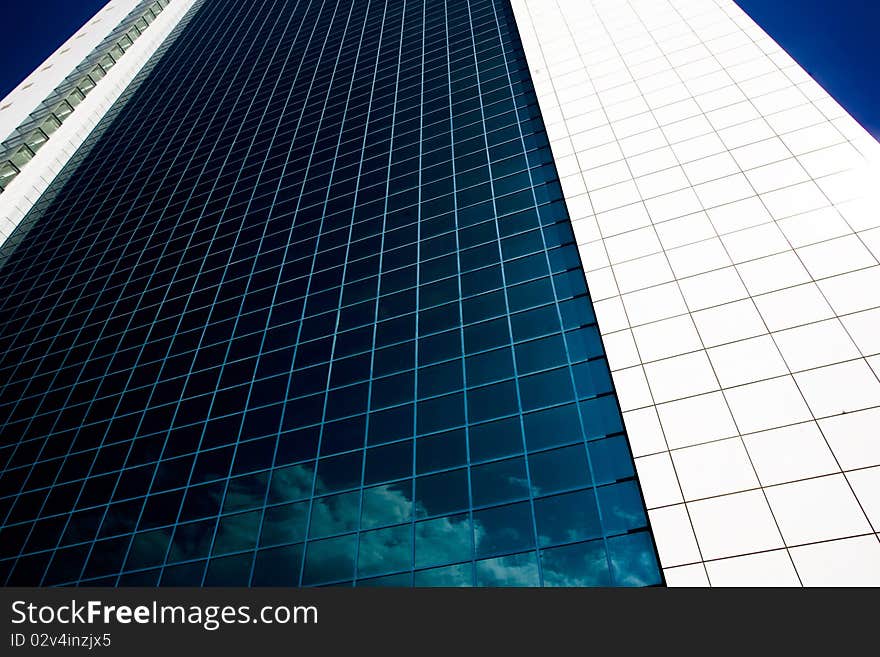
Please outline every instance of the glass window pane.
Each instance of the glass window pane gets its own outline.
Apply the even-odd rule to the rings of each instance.
[[[220,517],[219,523],[214,545],[214,554],[220,554],[255,548],[261,514],[258,510],[246,513]]]
[[[608,540],[608,548],[613,570],[614,584],[618,586],[640,586],[657,585],[661,583],[661,579],[651,538],[649,532],[639,532],[621,536],[613,537]]]
[[[412,515],[412,483],[410,479],[406,481],[364,489],[363,494],[361,525],[363,529],[384,525],[410,521]]]
[[[199,486],[190,486],[186,491],[186,495],[181,515],[181,519],[188,520],[217,515],[220,510],[220,505],[222,501],[224,482],[215,482],[215,483]]]
[[[160,582],[162,586],[201,586],[206,564],[205,561],[196,562],[166,567],[162,574]]]
[[[305,429],[286,432],[281,434],[276,448],[275,461],[277,465],[282,465],[316,458],[320,431],[319,427],[310,427]]]
[[[462,318],[464,323],[468,324],[503,315],[506,313],[506,299],[503,291],[498,290],[464,300],[462,303]]]
[[[62,100],[55,108],[52,112],[58,120],[58,121],[63,123],[65,119],[73,113],[73,109],[70,105],[66,100]]]
[[[16,150],[10,158],[10,162],[16,167],[20,169],[29,161],[33,158],[34,154],[32,150],[26,145],[22,145],[18,150]]]
[[[420,338],[418,342],[419,365],[423,365],[442,361],[460,356],[462,348],[461,343],[461,334],[459,330],[455,330]]]
[[[253,558],[252,552],[244,554],[230,556],[210,560],[205,577],[205,586],[244,586],[248,585]]]
[[[379,349],[374,352],[373,371],[376,376],[393,373],[397,371],[414,367],[415,344],[412,340],[404,343],[391,346],[383,349]]]
[[[11,181],[19,173],[19,169],[10,162],[8,161],[0,164],[0,187],[5,187],[9,181]]]
[[[560,273],[553,276],[553,282],[557,298],[564,299],[575,297],[586,293],[586,286],[583,272],[578,269]]]
[[[370,404],[373,409],[396,405],[412,399],[415,382],[415,373],[410,370],[379,379],[373,380]]]
[[[319,460],[315,489],[318,494],[333,492],[358,486],[361,481],[363,452],[359,451]]]
[[[416,517],[422,517],[445,514],[468,507],[468,482],[466,468],[430,475],[416,478]]]
[[[255,559],[252,586],[298,586],[304,545],[299,544],[258,551]]]
[[[471,295],[494,289],[501,287],[503,283],[502,270],[500,266],[495,265],[487,268],[461,275],[462,295]],[[494,232],[494,225],[492,229]]]
[[[611,392],[613,388],[607,362],[604,358],[576,364],[572,368],[572,372],[575,382],[576,391],[579,398],[592,397]]]
[[[60,122],[54,115],[50,114],[50,115],[46,117],[40,125],[40,127],[45,134],[50,135],[56,131],[60,126]]]
[[[417,439],[416,446],[416,470],[417,474],[463,465],[467,460],[467,443],[464,428],[448,432],[431,435]]]
[[[412,586],[412,576],[410,572],[391,575],[366,579],[359,579],[357,583],[357,587],[408,587]]]
[[[297,465],[276,469],[272,473],[268,497],[268,503],[277,503],[297,500],[311,496],[314,471],[314,463],[305,463]]]
[[[515,347],[518,371],[522,374],[538,371],[560,365],[566,362],[565,344],[561,334],[558,334],[532,341],[518,344]]]
[[[358,576],[369,576],[381,573],[409,569],[412,562],[412,527],[408,524],[361,533],[358,551]]]
[[[171,527],[157,530],[137,533],[133,537],[126,563],[126,569],[137,569],[160,565],[164,562],[166,552],[171,536]]]
[[[76,88],[69,92],[65,99],[70,105],[70,106],[75,108],[79,104],[84,100],[84,94]]]
[[[566,341],[570,355],[573,361],[585,360],[599,356],[604,355],[598,328],[594,325],[571,331],[565,334]]]
[[[581,439],[580,421],[577,407],[573,404],[561,406],[527,414],[523,416],[526,443],[529,450],[537,450],[542,448],[571,443]]]
[[[355,491],[337,495],[315,498],[312,504],[309,537],[319,537],[351,531],[357,529],[360,499],[360,492]]]
[[[412,476],[413,462],[413,440],[405,441],[368,449],[366,455],[364,483],[370,484]]]
[[[597,438],[624,431],[619,408],[615,397],[610,395],[578,402],[585,428],[587,439]]]
[[[550,587],[568,587],[607,586],[611,585],[611,580],[606,552],[602,541],[591,541],[541,551],[541,557],[543,569],[544,585]]]
[[[425,400],[418,402],[417,423],[419,433],[429,433],[457,426],[464,424],[464,394],[458,393],[453,395]]]
[[[77,87],[82,94],[86,95],[95,87],[95,83],[89,76],[85,76],[77,82]]]
[[[519,385],[522,404],[524,410],[530,410],[574,400],[574,396],[572,388],[571,376],[567,368],[560,368],[555,370],[527,376],[520,378]]]
[[[526,257],[511,261],[506,262],[504,267],[505,271],[506,280],[508,284],[513,284],[545,276],[549,273],[547,261],[547,257],[543,251]],[[575,250],[575,259],[580,257]],[[575,263],[580,264],[580,260],[578,258]]]
[[[622,436],[616,436],[590,442],[589,447],[593,470],[597,484],[606,483],[628,478],[634,475],[632,458],[626,438]]]
[[[543,546],[568,542],[574,540],[598,537],[602,534],[595,494],[591,489],[535,500],[535,511],[539,542]]]
[[[514,339],[518,341],[540,336],[560,332],[559,317],[555,306],[551,305],[511,315],[511,324],[513,331]]]
[[[640,492],[635,481],[633,480],[607,486],[603,486],[597,489],[600,507],[602,512],[602,520],[606,534],[623,533],[646,526],[647,522],[644,512]]]
[[[414,573],[414,586],[419,587],[469,587],[473,586],[473,575],[471,563],[464,563],[455,565],[421,571]]]
[[[590,485],[590,476],[586,450],[582,443],[573,446],[529,455],[529,471],[534,495],[539,496],[576,488],[581,488]]]
[[[581,327],[595,323],[596,320],[592,305],[588,297],[584,296],[559,303],[559,307],[563,321],[563,328],[568,329]],[[569,348],[571,351],[571,345],[569,342]]]
[[[522,433],[519,417],[513,417],[470,427],[469,447],[472,461],[479,461],[514,455],[523,452]]]
[[[467,385],[473,386],[509,378],[514,375],[512,352],[509,346],[491,351],[469,356],[466,359]]]
[[[534,547],[534,534],[530,506],[528,501],[516,504],[492,508],[474,512],[474,528],[476,551],[477,557],[516,551]]]
[[[519,411],[519,405],[517,397],[517,388],[514,381],[507,381],[479,388],[467,390],[468,418],[470,422],[478,422],[510,415]]]
[[[527,480],[525,466],[525,459],[521,457],[475,466],[472,470],[472,490],[475,506],[494,504],[524,498],[528,496]]]
[[[413,435],[413,417],[414,409],[413,404],[409,404],[377,412],[370,413],[369,420],[368,444],[372,445],[385,443]]]
[[[158,585],[158,580],[163,570],[157,568],[151,570],[128,573],[122,573],[119,578],[118,586],[122,587],[141,586],[154,587]],[[19,571],[17,567],[16,573]]]
[[[415,564],[417,568],[472,559],[473,552],[471,527],[467,514],[460,515],[448,516],[420,522],[415,524]]]
[[[41,148],[48,138],[46,134],[41,129],[37,129],[27,135],[25,142],[30,149],[35,152]]]
[[[366,428],[366,414],[331,422],[325,423],[321,439],[321,447],[322,455],[329,455],[363,447]]]
[[[224,513],[254,508],[263,506],[269,477],[269,472],[258,473],[230,479],[227,488],[223,508]]]
[[[469,354],[508,344],[510,341],[508,323],[506,318],[501,318],[465,327],[464,332],[464,342],[466,350]]]
[[[476,578],[477,586],[498,587],[530,587],[539,585],[539,576],[536,552],[528,552],[519,554],[476,561]]]
[[[192,523],[178,525],[175,529],[168,558],[170,562],[189,560],[208,556],[216,523],[214,519]]]
[[[309,585],[351,578],[354,572],[355,550],[355,534],[315,541],[310,541],[307,546],[302,585]]]
[[[296,542],[302,541],[305,537],[307,520],[309,511],[309,501],[266,508],[264,516],[260,544],[265,546]]]
[[[554,299],[552,283],[550,278],[544,278],[514,286],[508,289],[508,298],[510,310],[514,312],[545,304]]]
[[[419,369],[418,374],[418,392],[420,397],[434,396],[459,390],[463,387],[463,379],[462,368],[460,360],[454,360],[444,363]]]

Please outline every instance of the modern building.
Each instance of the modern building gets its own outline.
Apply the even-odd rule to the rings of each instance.
[[[113,0],[0,104],[0,580],[8,585],[571,586],[880,585],[880,216],[876,186],[880,146],[731,0]]]

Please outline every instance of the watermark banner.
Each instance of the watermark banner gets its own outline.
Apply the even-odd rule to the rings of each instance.
[[[850,627],[874,628],[876,611],[873,591],[818,591],[617,589],[359,589],[91,588],[48,589],[0,588],[3,624],[0,655],[89,653],[97,655],[211,655],[261,656],[268,655],[367,653],[417,653],[438,651],[469,654],[476,649],[553,654],[564,644],[581,645],[586,653],[602,646],[650,647],[679,627],[675,645],[706,635],[732,642],[747,628],[749,635],[792,636],[786,629],[811,627],[811,617],[829,629],[837,616]]]

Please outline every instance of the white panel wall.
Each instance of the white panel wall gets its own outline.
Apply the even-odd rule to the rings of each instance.
[[[880,206],[880,146],[731,0],[512,0],[599,319],[666,577],[669,585],[880,585]]]
[[[105,114],[190,8],[197,0],[172,0],[169,4],[125,53],[117,63],[76,108],[33,158],[22,167],[21,173],[12,180],[0,197],[0,244],[1,246]],[[117,25],[118,21],[108,29],[107,34]],[[70,69],[78,65],[78,61],[70,64]]]

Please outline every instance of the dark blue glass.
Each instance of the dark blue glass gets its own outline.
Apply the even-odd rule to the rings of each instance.
[[[23,585],[279,585],[464,586],[653,585],[662,581],[601,339],[511,8],[506,0],[371,0],[248,2],[200,0],[147,65],[27,217],[28,232],[0,264],[0,582]]]

